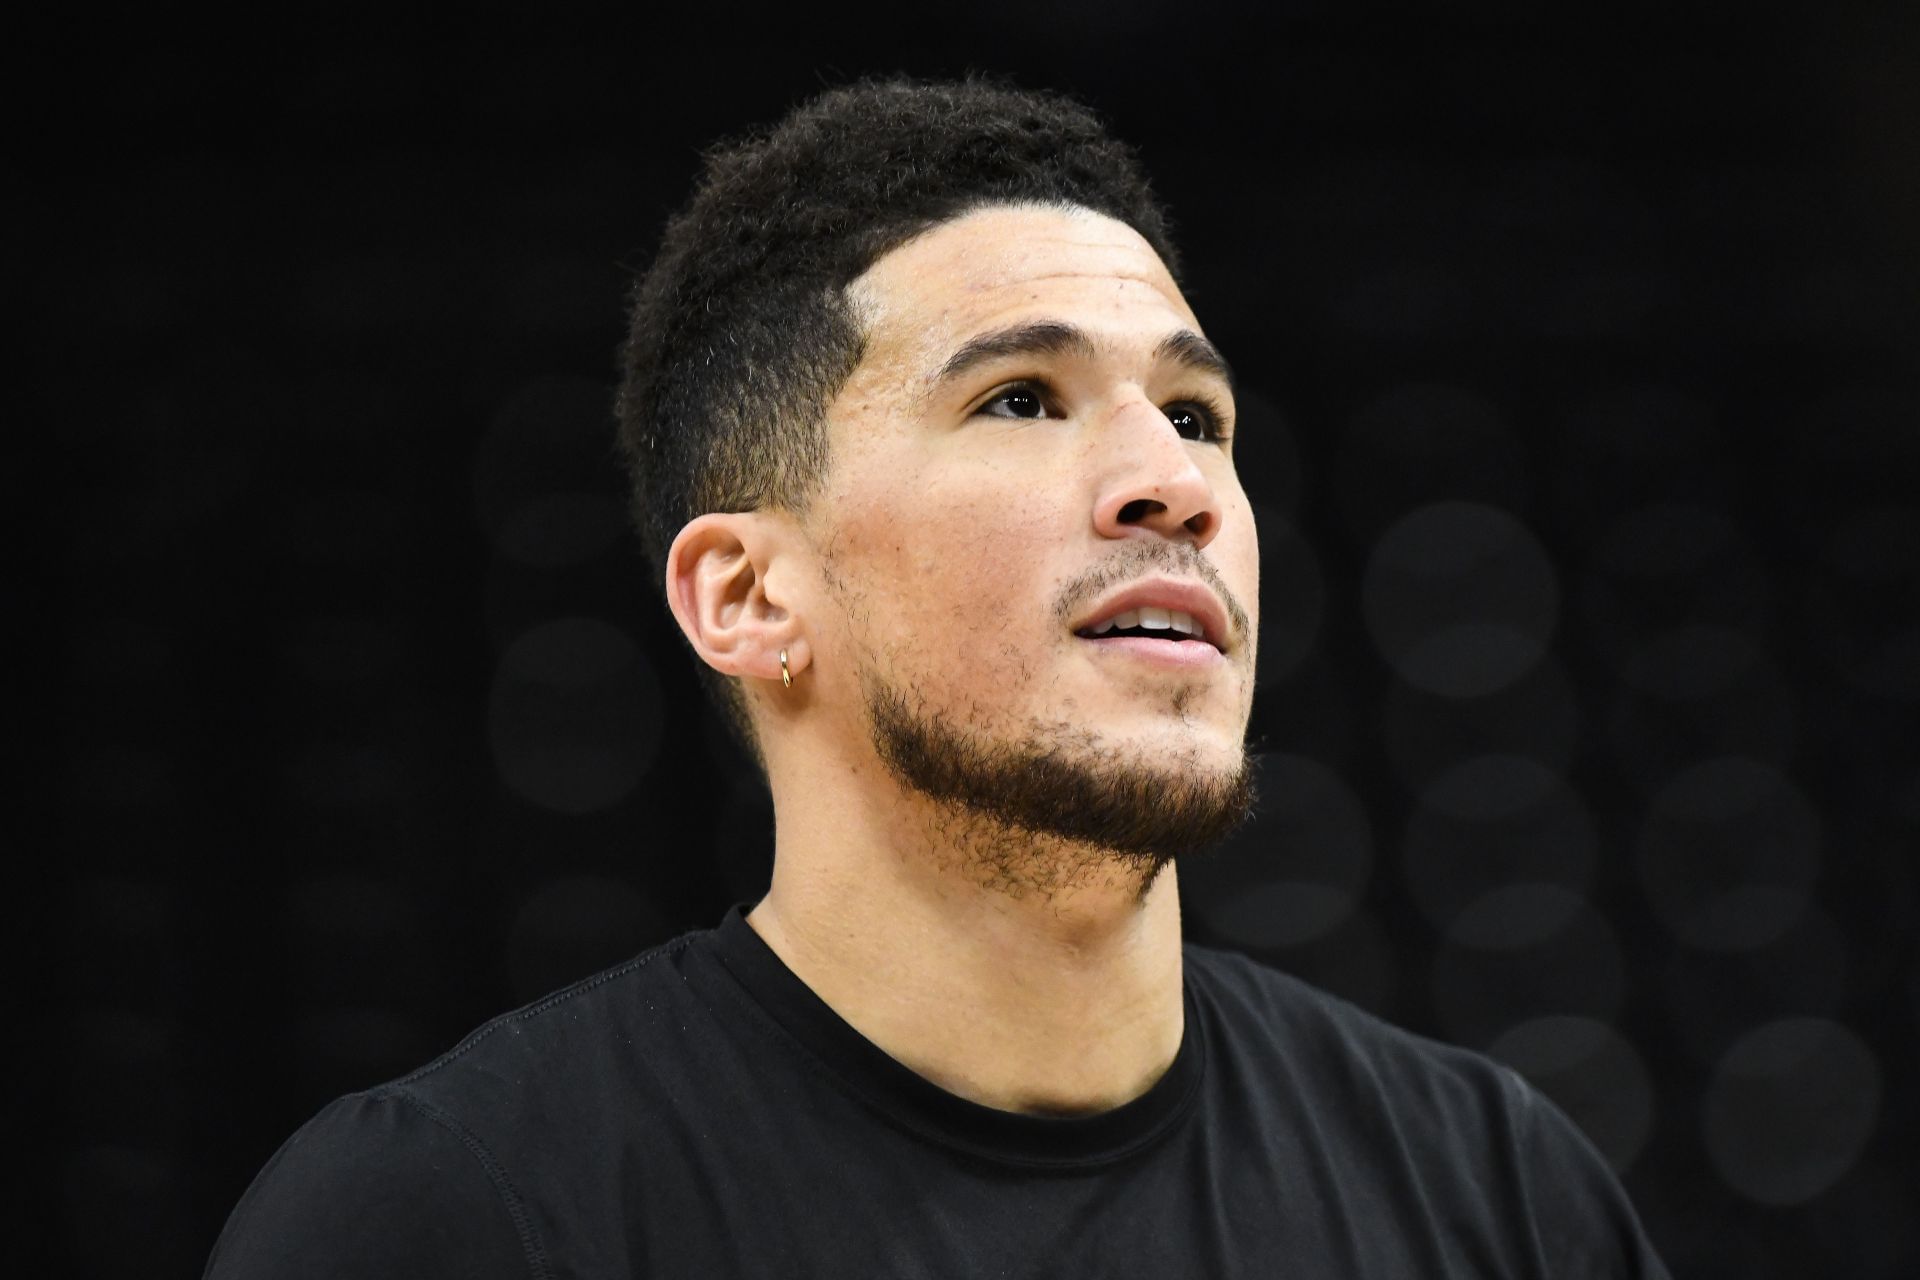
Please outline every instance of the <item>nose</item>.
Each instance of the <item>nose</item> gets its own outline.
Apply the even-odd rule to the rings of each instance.
[[[1127,538],[1146,530],[1169,539],[1190,541],[1199,550],[1217,537],[1222,521],[1222,504],[1194,456],[1198,449],[1180,436],[1164,413],[1144,397],[1137,397],[1117,410],[1098,446],[1107,457],[1094,510],[1095,529],[1104,537]]]

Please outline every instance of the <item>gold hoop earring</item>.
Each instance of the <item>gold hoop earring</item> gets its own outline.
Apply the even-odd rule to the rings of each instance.
[[[783,687],[790,688],[792,683],[792,675],[789,667],[787,650],[783,648],[779,654]]]

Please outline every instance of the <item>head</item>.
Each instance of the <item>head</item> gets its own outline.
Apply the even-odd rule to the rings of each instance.
[[[987,822],[1158,862],[1230,826],[1246,808],[1243,732],[1251,694],[1257,559],[1248,507],[1233,470],[1231,380],[1181,295],[1166,221],[1132,155],[1069,101],[977,84],[924,86],[890,83],[834,91],[801,108],[773,130],[710,156],[706,176],[636,293],[619,413],[643,540],[665,571],[674,612],[763,761],[797,708],[863,743],[906,788]],[[1136,606],[1194,615],[1209,635],[1185,642],[1093,636],[1090,630]],[[785,702],[772,647],[783,638],[804,690]],[[703,590],[715,604],[708,627],[698,615]]]

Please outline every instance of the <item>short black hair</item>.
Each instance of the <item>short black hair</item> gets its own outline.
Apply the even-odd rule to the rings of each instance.
[[[1080,207],[1113,217],[1140,232],[1178,281],[1180,268],[1167,217],[1132,150],[1109,135],[1091,110],[1060,94],[1021,90],[979,78],[959,82],[867,81],[818,94],[771,127],[710,150],[690,201],[667,224],[655,262],[634,286],[616,408],[621,452],[631,473],[631,509],[647,553],[662,568],[673,539],[687,522],[706,512],[775,508],[802,513],[829,464],[825,411],[863,356],[866,336],[845,291],[875,260],[924,232],[983,206],[1030,204]],[[708,680],[751,749],[752,730],[731,680]]]

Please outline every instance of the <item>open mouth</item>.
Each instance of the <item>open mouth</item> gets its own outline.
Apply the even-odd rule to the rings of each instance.
[[[1114,592],[1082,614],[1072,634],[1116,656],[1128,654],[1137,659],[1195,669],[1217,662],[1229,652],[1228,611],[1217,593],[1192,579],[1158,576],[1133,583]]]
[[[1139,638],[1175,642],[1189,642],[1213,647],[1206,638],[1203,627],[1192,615],[1183,612],[1148,606],[1123,611],[1095,625],[1081,629],[1074,634],[1086,639],[1123,638]]]

